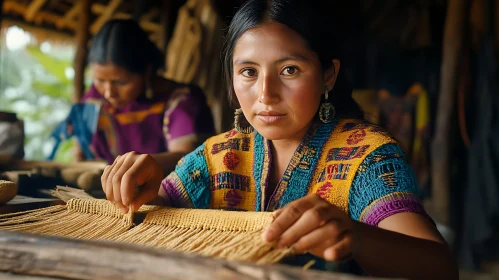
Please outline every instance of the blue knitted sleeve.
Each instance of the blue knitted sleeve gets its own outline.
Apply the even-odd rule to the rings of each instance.
[[[198,148],[181,159],[178,163],[174,171],[163,180],[161,186],[167,195],[169,204],[174,207],[189,208],[209,208],[210,204],[211,193],[209,187],[209,174],[205,154],[205,143],[198,147]]]
[[[384,219],[392,215],[402,212],[413,212],[422,214],[427,216],[421,203],[418,197],[418,188],[414,173],[412,169],[406,161],[405,156],[400,146],[393,144],[385,144],[367,156],[359,168],[355,177],[349,193],[349,213],[352,219],[376,226]]]

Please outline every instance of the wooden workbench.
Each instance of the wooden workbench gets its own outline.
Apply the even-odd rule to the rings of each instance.
[[[281,265],[271,265],[261,266],[245,263],[225,261],[158,249],[127,244],[97,241],[78,240],[57,237],[5,231],[0,231],[0,279],[40,279],[27,276],[47,276],[53,279],[175,279],[183,280],[196,279],[236,279],[240,280],[253,279],[283,280],[288,279],[339,280],[376,279],[381,278],[362,278],[341,274],[316,271]]]

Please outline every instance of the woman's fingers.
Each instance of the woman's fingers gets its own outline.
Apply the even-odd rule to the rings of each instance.
[[[122,176],[121,185],[121,192],[122,200],[125,205],[129,205],[134,201],[136,197],[143,196],[142,193],[145,193],[150,200],[151,188],[154,189],[154,196],[157,195],[160,183],[162,179],[162,172],[157,165],[154,159],[149,155],[143,154],[136,157],[133,163]],[[136,188],[140,187],[140,189]]]
[[[296,242],[292,246],[293,249],[299,252],[307,251],[312,253],[316,253],[322,255],[325,249],[334,245],[342,240],[346,235],[346,229],[342,223],[336,220],[332,220],[327,223],[321,227],[317,228],[308,234],[304,235]]]
[[[124,211],[127,207],[127,205],[123,203],[121,193],[121,182],[123,175],[133,163],[133,158],[129,152],[121,157],[116,165],[111,172],[109,176],[113,175],[112,176],[108,182],[110,181],[112,185],[114,201],[117,206]]]
[[[310,207],[310,203],[305,199],[307,198],[302,198],[291,203],[284,208],[282,210],[277,216],[268,228],[263,232],[263,237],[266,242],[271,242],[275,241],[280,238],[283,233],[300,218],[303,213]]]
[[[112,165],[106,167],[101,178],[101,182],[107,198],[123,211],[123,213],[128,213],[131,203],[134,211],[135,211],[142,205],[157,196],[159,187],[163,176],[162,170],[155,160],[149,155],[131,152],[116,158]]]
[[[271,225],[267,228],[263,234],[264,241],[270,242],[277,241],[286,230],[290,227],[308,210],[318,205],[322,205],[326,204],[329,205],[329,203],[325,201],[316,194],[311,194],[292,202],[277,212],[274,216],[274,220]]]
[[[118,156],[112,164],[107,166],[104,171],[103,175],[101,177],[101,181],[103,189],[106,194],[106,198],[113,203],[114,199],[112,185],[110,181],[112,178],[111,172],[113,175],[116,171],[114,168],[118,162],[120,158],[120,156]]]
[[[324,250],[323,254],[323,258],[328,261],[341,261],[349,259],[353,257],[353,249],[355,245],[353,239],[352,234],[348,234],[340,241],[332,246],[329,247]]]
[[[326,224],[330,220],[335,218],[334,216],[335,212],[331,210],[331,205],[324,204],[320,204],[307,210],[301,215],[299,219],[282,233],[278,240],[278,246],[283,247],[287,247],[293,244],[303,237],[309,233],[322,226]]]

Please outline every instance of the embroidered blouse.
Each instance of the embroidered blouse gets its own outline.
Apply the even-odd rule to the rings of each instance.
[[[349,214],[351,218],[374,226],[387,217],[400,212],[414,212],[427,216],[418,197],[418,189],[413,170],[406,162],[403,152],[394,139],[379,127],[362,121],[350,119],[341,119],[329,124],[314,122],[295,152],[281,179],[273,193],[267,193],[272,158],[268,141],[256,132],[249,134],[240,134],[234,130],[208,139],[205,143],[179,161],[175,171],[164,179],[161,186],[167,195],[170,205],[175,207],[204,208],[251,211],[272,211],[283,207],[289,203],[310,193],[315,193]]]

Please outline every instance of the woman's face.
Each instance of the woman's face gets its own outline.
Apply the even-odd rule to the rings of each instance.
[[[113,107],[118,108],[129,104],[137,99],[144,90],[144,75],[129,72],[123,68],[110,63],[106,64],[101,64],[93,63],[91,66],[93,77],[93,83],[95,87],[99,92]]]
[[[247,31],[237,40],[233,56],[233,79],[235,93],[245,116],[250,124],[264,137],[271,140],[301,140],[309,127],[314,116],[317,112],[326,82],[318,57],[307,45],[300,35],[283,24],[273,22],[269,22]]]

